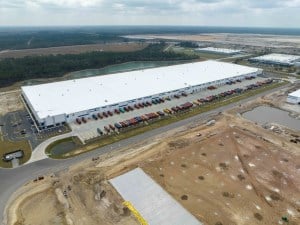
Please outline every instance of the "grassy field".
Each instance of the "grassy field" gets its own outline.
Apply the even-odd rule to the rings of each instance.
[[[69,139],[64,140],[60,140],[52,144],[46,149],[46,153],[53,158],[60,159],[69,158],[74,156],[80,154],[108,145],[121,140],[132,137],[150,130],[164,126],[196,115],[202,113],[239,101],[255,95],[265,91],[270,90],[283,85],[287,84],[287,82],[282,82],[280,83],[274,83],[265,86],[259,89],[252,90],[240,95],[236,95],[230,98],[226,98],[219,101],[212,102],[212,103],[197,107],[192,108],[192,110],[187,112],[166,117],[163,119],[156,121],[145,126],[138,127],[134,129],[124,132],[117,134],[113,134],[109,136],[105,136],[91,143],[84,146],[78,148],[66,154],[57,156],[51,156],[51,150],[55,145],[65,141],[69,141]]]
[[[28,56],[43,56],[47,55],[68,54],[77,54],[96,51],[113,52],[131,52],[141,50],[148,46],[147,45],[146,43],[108,43],[106,44],[98,44],[82,45],[64,46],[58,47],[40,48],[34,49],[14,50],[10,50],[0,54],[0,59],[9,58],[22,58]]]
[[[11,162],[4,162],[2,159],[3,154],[17,150],[21,149],[22,150],[24,151],[24,156],[21,160],[20,158],[20,164],[22,164],[26,162],[30,159],[32,150],[30,145],[29,142],[24,140],[25,141],[12,142],[4,140],[3,140],[1,136],[0,143],[0,154],[1,158],[0,163],[0,167],[7,168],[11,168],[12,166]]]

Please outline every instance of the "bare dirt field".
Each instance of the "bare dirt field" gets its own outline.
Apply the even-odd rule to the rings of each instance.
[[[0,106],[1,104],[0,111],[0,115],[3,115],[9,112],[17,111],[18,110],[23,109],[24,106],[23,105],[21,101],[20,94],[21,94],[20,90],[14,90],[16,91],[1,92],[0,95]]]
[[[245,34],[225,34],[227,33],[221,34],[210,34],[188,35],[162,35],[164,34],[158,35],[155,34],[151,35],[133,35],[127,36],[134,38],[157,39],[177,40],[190,41],[211,42],[227,44],[237,44],[254,46],[267,47],[279,47],[290,48],[294,47],[296,48],[300,48],[300,36],[296,36],[274,35],[267,35]]]
[[[235,114],[246,107],[250,107],[252,103],[221,114],[216,117],[216,125],[208,126],[201,121],[197,121],[193,124],[170,131],[153,139],[124,148],[117,152],[112,152],[74,166],[67,171],[47,176],[41,181],[32,181],[19,190],[30,188],[30,192],[26,192],[26,197],[22,194],[17,195],[8,209],[8,224],[15,225],[39,224],[41,219],[30,206],[37,204],[42,211],[44,225],[57,224],[87,224],[91,225],[122,224],[138,224],[135,219],[127,209],[122,206],[123,200],[107,181],[111,178],[117,176],[136,167],[140,167],[157,182],[189,211],[205,225],[280,224],[300,225],[300,157],[299,144],[290,143],[286,135],[281,135],[269,131]],[[289,223],[283,222],[282,217],[287,218]],[[45,190],[39,190],[44,184]],[[259,102],[266,101],[259,98]],[[49,209],[50,213],[45,213]]]
[[[39,48],[35,49],[17,50],[10,50],[0,51],[0,59],[9,58],[21,58],[27,56],[39,56],[46,55],[69,54],[78,54],[82,53],[95,51],[104,52],[128,52],[140,50],[146,47],[148,45],[144,43],[110,43],[108,44],[97,44],[85,45],[65,46],[61,47]]]

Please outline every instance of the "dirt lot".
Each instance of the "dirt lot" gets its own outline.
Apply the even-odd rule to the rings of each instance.
[[[20,90],[14,90],[16,91],[2,92],[0,94],[0,106],[1,104],[0,111],[0,115],[3,115],[9,112],[11,112],[19,110],[24,108],[24,107],[21,101],[20,94],[21,94]]]
[[[27,56],[40,56],[45,55],[68,54],[78,54],[86,52],[96,51],[115,52],[128,52],[140,50],[146,47],[146,43],[113,43],[111,44],[98,44],[84,45],[66,46],[60,47],[40,48],[36,49],[16,50],[12,50],[0,51],[0,59],[9,58],[21,58]]]
[[[43,224],[104,224],[138,224],[133,217],[122,205],[122,200],[106,180],[139,166],[155,180],[199,220],[208,225],[277,224],[288,224],[282,221],[282,217],[287,217],[290,224],[296,225],[300,223],[300,158],[299,144],[290,143],[286,137],[268,131],[236,115],[236,111],[231,111],[217,117],[215,126],[205,126],[202,121],[197,121],[192,125],[173,130],[158,137],[123,149],[118,152],[113,152],[75,166],[66,171],[48,176],[42,181],[30,182],[22,189],[30,187],[31,192],[26,192],[26,198],[21,193],[10,207],[9,219],[10,223],[16,225],[39,224],[41,219],[30,206],[37,203],[42,212]],[[44,190],[36,194],[35,190],[42,186],[46,185]],[[46,213],[49,208],[51,213]]]
[[[285,214],[290,218],[290,224],[298,224],[300,220],[300,206],[297,200],[300,196],[299,191],[299,171],[300,157],[295,157],[280,147],[263,140],[255,134],[249,131],[245,131],[238,127],[230,127],[228,122],[217,128],[201,130],[201,138],[195,134],[188,136],[184,136],[168,143],[168,150],[157,156],[156,160],[143,164],[142,168],[194,215],[206,224],[277,224]]]

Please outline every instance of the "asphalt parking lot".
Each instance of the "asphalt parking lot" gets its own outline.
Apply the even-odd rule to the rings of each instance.
[[[39,140],[38,140],[36,135],[37,131],[30,118],[25,110],[21,110],[19,111],[11,112],[7,114],[0,118],[1,124],[3,125],[2,128],[2,132],[4,139],[12,141],[28,140],[30,141],[32,146],[35,146],[39,144]]]
[[[39,133],[34,125],[33,121],[30,117],[26,110],[20,110],[18,111],[8,113],[0,118],[1,129],[2,135],[5,140],[14,141],[28,140],[30,143],[33,149],[42,142],[50,137],[58,135],[64,132],[68,132],[70,130],[67,126],[52,128]]]
[[[212,90],[206,90],[189,95],[185,97],[181,96],[179,99],[173,98],[169,101],[162,103],[146,107],[123,113],[113,115],[106,118],[96,120],[91,117],[87,119],[87,123],[81,123],[80,125],[76,122],[71,123],[70,126],[74,133],[78,135],[82,142],[84,142],[97,137],[101,135],[97,132],[97,128],[99,128],[105,133],[104,126],[114,125],[117,121],[118,122],[130,119],[134,117],[149,113],[160,111],[163,111],[163,109],[168,108],[169,109],[175,106],[183,104],[187,102],[192,102],[198,99],[207,97],[208,96],[215,95],[227,91],[238,88],[244,88],[249,85],[266,80],[268,78],[258,77],[251,80],[244,80],[231,85],[226,85],[220,86],[216,89]]]

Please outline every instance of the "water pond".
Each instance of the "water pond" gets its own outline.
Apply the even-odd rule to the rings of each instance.
[[[284,126],[294,130],[300,131],[300,120],[292,117],[290,116],[289,112],[276,108],[268,106],[259,106],[250,111],[243,113],[243,115],[246,119],[251,120],[260,124],[272,123],[276,123]]]

